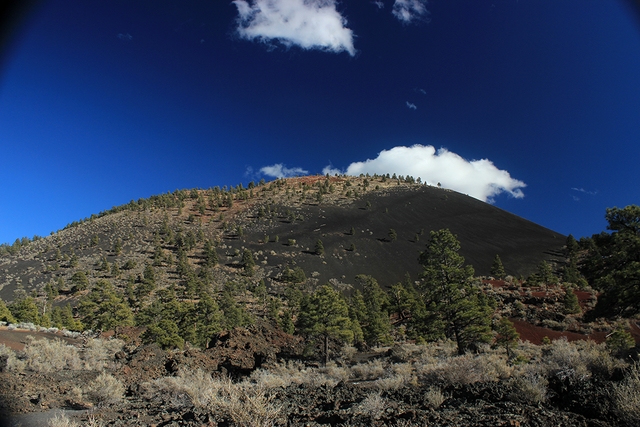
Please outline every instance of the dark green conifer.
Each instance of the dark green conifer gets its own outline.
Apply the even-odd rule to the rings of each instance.
[[[329,359],[329,339],[335,339],[344,342],[352,343],[354,337],[348,307],[342,295],[338,292],[328,285],[323,285],[315,292],[303,301],[299,315],[298,326],[303,333],[311,337],[320,338],[323,343],[323,350],[325,366]]]
[[[506,275],[506,273],[502,262],[500,257],[496,254],[490,271],[490,275],[497,279],[503,279]]]
[[[465,266],[465,260],[459,253],[460,245],[456,237],[447,229],[432,231],[430,241],[425,251],[420,255],[419,260],[423,267],[423,272],[421,276],[420,290],[424,298],[426,309],[425,325],[430,331],[431,336],[435,337],[439,336],[451,338],[456,341],[459,354],[463,354],[468,349],[478,342],[488,342],[491,338],[490,322],[493,309],[491,302],[472,282],[474,271],[471,266]]]
[[[564,310],[565,314],[576,314],[581,313],[582,310],[580,306],[578,298],[574,292],[572,288],[565,288],[565,296],[563,302]]]
[[[496,340],[496,344],[500,346],[505,348],[508,358],[511,358],[512,354],[511,353],[512,349],[516,346],[518,342],[520,337],[512,322],[506,317],[502,317],[496,325],[495,329],[497,333]]]

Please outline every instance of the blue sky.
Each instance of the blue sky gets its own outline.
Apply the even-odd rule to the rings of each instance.
[[[138,198],[182,188],[233,185],[289,173],[366,172],[409,174],[469,194],[563,234],[587,236],[605,230],[605,208],[640,203],[640,24],[623,1],[552,0],[353,0],[121,1],[52,0],[39,3],[3,50],[0,77],[0,242],[11,242],[22,236],[46,235],[74,221]]]

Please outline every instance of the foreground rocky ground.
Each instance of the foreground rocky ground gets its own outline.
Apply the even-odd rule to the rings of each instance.
[[[302,426],[332,425],[455,426],[640,426],[640,374],[637,366],[611,356],[603,344],[593,342],[557,340],[543,347],[522,343],[509,361],[503,349],[483,348],[477,353],[458,356],[452,343],[432,344],[425,346],[406,344],[364,353],[350,347],[334,348],[333,359],[326,368],[314,362],[315,348],[307,346],[301,339],[267,327],[249,328],[218,334],[207,350],[190,349],[167,352],[155,346],[137,345],[134,330],[128,331],[129,344],[117,339],[79,337],[73,342],[57,338],[25,339],[24,349],[16,351],[0,345],[0,381],[2,385],[2,413],[8,425],[175,426],[262,426],[279,425]]]

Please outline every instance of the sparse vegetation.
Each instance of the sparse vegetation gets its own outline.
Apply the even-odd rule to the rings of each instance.
[[[498,387],[518,407],[541,406],[557,415],[577,410],[554,406],[559,385],[594,390],[606,383],[613,409],[597,422],[619,419],[633,426],[639,416],[633,412],[637,371],[624,361],[636,356],[634,322],[636,291],[635,255],[637,231],[634,208],[607,210],[610,232],[577,242],[567,237],[565,247],[548,247],[555,259],[516,259],[502,247],[482,254],[481,270],[500,281],[479,277],[459,254],[462,245],[450,230],[433,230],[419,261],[414,254],[428,223],[403,225],[398,215],[431,215],[416,203],[394,204],[391,215],[373,215],[362,212],[363,203],[346,198],[366,194],[365,210],[387,211],[382,198],[389,194],[443,194],[444,190],[416,187],[413,177],[364,176],[357,178],[307,177],[219,189],[178,191],[127,204],[76,223],[51,236],[1,246],[0,255],[0,293],[0,320],[35,331],[44,326],[70,330],[112,331],[126,342],[85,337],[84,344],[42,339],[31,341],[19,352],[0,345],[0,371],[30,378],[69,378],[82,370],[85,383],[64,387],[65,399],[80,405],[91,402],[101,408],[120,402],[129,405],[144,390],[146,399],[162,401],[186,414],[195,406],[205,412],[192,412],[201,424],[268,425],[321,422],[317,411],[301,414],[282,399],[291,393],[301,402],[314,396],[311,406],[347,422],[357,415],[371,422],[400,424],[402,410],[427,414],[469,397],[482,387]],[[238,347],[224,344],[233,331],[256,335],[265,325],[301,343],[297,350],[255,352],[251,340]],[[132,361],[154,343],[163,361],[145,375],[145,386],[137,389],[122,369],[139,376],[144,363]],[[543,348],[518,341],[524,324],[544,329]],[[557,337],[591,333],[608,336],[605,346],[591,341],[569,342]],[[333,210],[346,207],[367,216],[367,224],[356,223],[350,213],[337,225]],[[322,401],[341,383],[335,394],[348,393],[343,402]],[[624,317],[622,321],[592,320],[594,313]],[[207,347],[219,357],[215,363],[200,356]],[[500,252],[514,277],[506,275],[502,261],[494,252]],[[267,245],[272,235],[275,243],[282,234],[285,245]],[[233,359],[228,353],[243,351],[251,354]],[[611,266],[609,259],[624,266],[622,273]],[[449,204],[462,195],[447,194]],[[35,401],[42,398],[33,393],[24,395]],[[615,376],[625,368],[625,381]],[[382,252],[389,262],[378,262]]]

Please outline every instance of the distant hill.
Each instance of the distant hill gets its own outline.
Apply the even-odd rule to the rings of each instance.
[[[488,275],[495,254],[500,255],[508,275],[526,276],[533,272],[541,261],[561,261],[565,236],[463,194],[417,183],[412,178],[312,176],[286,179],[244,187],[182,190],[132,202],[76,223],[52,235],[27,244],[14,254],[5,253],[0,258],[0,297],[10,302],[17,288],[22,287],[28,293],[43,297],[47,283],[59,291],[58,302],[73,302],[77,295],[73,291],[73,275],[80,271],[85,272],[91,283],[104,277],[121,288],[142,274],[146,264],[153,266],[160,286],[178,284],[177,265],[178,246],[186,253],[188,261],[196,272],[203,269],[205,241],[215,243],[219,263],[205,278],[215,286],[234,280],[265,281],[268,287],[277,286],[279,277],[286,267],[303,269],[310,284],[324,283],[332,279],[349,284],[357,274],[370,274],[387,287],[404,279],[407,272],[415,281],[421,269],[416,258],[428,242],[430,231],[448,227],[457,236],[462,245],[461,253],[475,269],[477,275]],[[250,249],[256,262],[256,273],[250,279],[242,275],[241,260],[244,249]],[[314,248],[318,240],[322,241],[325,252],[323,256],[315,254]],[[398,236],[393,241],[389,236],[391,228]]]

